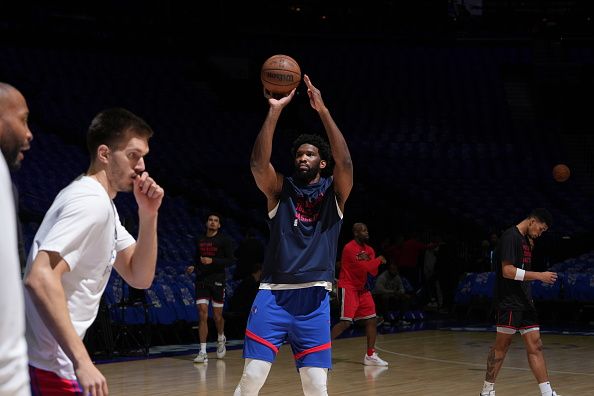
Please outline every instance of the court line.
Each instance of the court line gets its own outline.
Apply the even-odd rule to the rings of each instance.
[[[442,363],[463,365],[470,366],[481,367],[486,368],[486,364],[482,364],[465,362],[456,361],[452,360],[438,359],[427,357],[400,353],[384,349],[376,345],[375,349],[385,353],[393,354],[393,355],[415,359]],[[580,375],[589,376],[594,377],[594,373],[573,372],[553,370],[549,369],[548,372],[557,374]],[[503,366],[502,369],[507,369],[523,371],[530,371],[530,368],[518,367]]]

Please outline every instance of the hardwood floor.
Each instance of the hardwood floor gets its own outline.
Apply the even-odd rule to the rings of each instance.
[[[477,395],[482,387],[486,358],[495,334],[486,332],[465,332],[431,330],[378,335],[377,350],[381,357],[390,363],[389,368],[363,366],[362,361],[365,351],[365,339],[361,337],[338,339],[333,344],[333,367],[328,376],[328,394],[333,395],[438,395],[446,396]],[[228,350],[225,360],[219,360],[210,352],[208,364],[192,364],[193,355],[159,358],[97,365],[106,376],[111,395],[232,395],[242,373],[243,363],[240,350]],[[561,396],[582,395],[594,395],[594,337],[584,336],[542,334],[546,359],[552,386]],[[496,386],[497,396],[514,395],[540,395],[536,382],[529,369],[521,337],[517,334],[499,375]],[[296,370],[289,345],[284,345],[281,350],[260,395],[302,395],[299,376]]]

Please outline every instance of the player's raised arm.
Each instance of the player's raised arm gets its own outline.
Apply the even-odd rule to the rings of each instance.
[[[270,161],[272,149],[272,142],[277,123],[283,108],[291,101],[295,93],[295,88],[288,96],[278,99],[268,97],[270,107],[268,113],[254,144],[251,155],[250,164],[251,170],[258,187],[266,196],[268,201],[268,209],[272,210],[278,201],[278,195],[282,187],[283,176],[277,173]]]
[[[328,109],[323,102],[320,90],[313,85],[308,75],[304,75],[304,81],[308,88],[307,92],[309,97],[311,106],[318,112],[327,134],[335,164],[333,172],[334,181],[339,207],[344,211],[344,205],[351,191],[353,184],[353,166],[348,146],[344,137],[340,130],[334,121]]]

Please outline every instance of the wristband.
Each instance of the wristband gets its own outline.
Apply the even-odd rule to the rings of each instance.
[[[526,271],[522,269],[518,268],[517,267],[515,277],[514,279],[518,281],[523,281],[524,279],[525,273]]]

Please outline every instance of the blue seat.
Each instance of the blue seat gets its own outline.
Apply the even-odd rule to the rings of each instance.
[[[467,273],[464,278],[459,281],[454,298],[454,302],[459,305],[466,305],[471,303],[472,297],[472,288],[474,283],[476,279],[477,273]]]
[[[471,288],[470,292],[471,298],[486,299],[492,300],[493,294],[494,285],[496,274],[493,272],[483,272],[481,273],[477,273],[472,282]]]

